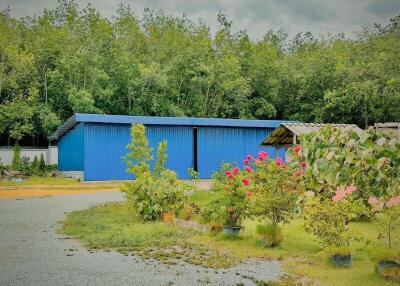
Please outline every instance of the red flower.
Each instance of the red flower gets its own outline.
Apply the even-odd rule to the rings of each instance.
[[[282,159],[279,157],[277,157],[276,160],[275,159],[277,165],[280,166],[282,163]]]
[[[308,167],[307,166],[306,162],[302,161],[300,164],[300,167],[304,168]]]
[[[247,173],[251,173],[252,171],[253,170],[249,167],[246,167],[245,170]]]
[[[264,151],[260,151],[258,154],[258,157],[260,161],[263,161],[267,159],[268,158],[268,154]]]
[[[298,145],[294,147],[294,151],[297,153],[299,153],[301,151],[301,147],[302,146]]]
[[[240,170],[238,169],[240,168],[235,167],[232,171],[233,174],[236,175],[238,174]]]
[[[248,186],[249,184],[249,180],[247,178],[243,178],[245,179],[242,179],[242,182],[244,186]]]
[[[294,176],[298,177],[301,176],[301,172],[299,171],[298,171],[294,173]]]
[[[252,155],[247,155],[246,158],[246,160],[250,161],[254,161],[252,160],[254,159]]]
[[[248,191],[246,191],[245,194],[246,197],[249,198],[252,196],[252,192]]]
[[[250,160],[247,159],[243,160],[243,164],[246,165],[250,164],[249,163],[249,161]]]

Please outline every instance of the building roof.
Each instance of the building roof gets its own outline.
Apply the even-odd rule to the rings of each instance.
[[[139,123],[147,125],[164,125],[187,126],[204,126],[227,127],[262,128],[275,128],[285,121],[277,120],[254,120],[232,119],[203,118],[183,117],[163,117],[141,116],[115,115],[85,114],[77,113],[71,117],[48,138],[51,140],[57,140],[60,138],[77,124],[80,122],[99,123],[122,124],[134,124]]]
[[[326,126],[327,124],[313,123],[299,123],[289,122],[287,123],[281,123],[277,128],[273,130],[271,134],[263,140],[262,145],[266,146],[271,145],[282,145],[293,144],[293,135],[299,136],[305,134],[315,132]],[[357,133],[365,132],[356,125],[352,124],[329,124],[334,127],[339,128],[343,128],[343,129],[347,128],[351,129]]]

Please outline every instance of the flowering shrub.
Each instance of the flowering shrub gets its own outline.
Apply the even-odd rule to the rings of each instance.
[[[297,162],[283,163],[279,157],[274,160],[269,160],[266,152],[259,152],[257,160],[249,161],[248,167],[252,169],[251,173],[253,182],[250,189],[254,194],[252,213],[261,219],[266,219],[270,221],[272,226],[276,228],[279,224],[289,222],[292,217],[297,207],[296,203],[298,198],[298,195],[304,191],[304,186],[302,182],[302,178],[303,170]]]
[[[157,152],[157,159],[152,171],[149,163],[153,160],[152,153],[152,148],[148,146],[148,141],[145,134],[145,127],[141,124],[132,126],[131,133],[132,141],[127,147],[130,152],[126,155],[125,160],[127,167],[127,171],[135,176],[135,180],[124,185],[121,190],[126,194],[127,199],[133,203],[138,215],[145,220],[153,220],[162,218],[163,214],[169,212],[175,215],[178,210],[182,208],[184,201],[184,191],[189,187],[176,179],[176,173],[165,168],[165,163],[167,159],[166,150],[167,142],[162,142],[158,145]]]
[[[331,199],[322,198],[314,196],[307,200],[304,208],[303,217],[305,221],[305,229],[306,231],[315,235],[319,239],[322,246],[331,248],[346,247],[355,239],[355,235],[349,228],[349,222],[355,215],[352,211],[351,195],[357,188],[353,185],[345,187],[339,187]]]
[[[375,217],[377,221],[381,224],[385,233],[389,248],[392,248],[395,237],[394,237],[397,231],[400,230],[400,196],[393,196],[387,200],[379,199],[375,197],[370,197],[368,201],[374,213],[382,213],[384,216],[379,218]],[[380,237],[385,238],[385,235]]]
[[[242,221],[249,216],[250,197],[253,197],[249,187],[251,183],[250,179],[246,176],[247,174],[246,170],[241,170],[237,167],[233,167],[232,169],[224,170],[225,182],[220,193],[220,198],[216,201],[210,203],[203,212],[206,219],[212,222],[218,222],[225,226],[235,227],[240,226]]]
[[[292,157],[306,167],[305,177],[308,189],[315,190],[317,196],[329,198],[336,192],[337,186],[348,185],[352,183],[357,184],[357,189],[352,196],[355,199],[360,199],[367,205],[367,201],[370,196],[380,197],[389,195],[400,186],[400,143],[394,139],[388,139],[372,131],[369,132],[357,133],[348,129],[344,130],[330,126],[326,126],[318,132],[307,134],[301,137],[301,146],[296,146],[292,151]]]

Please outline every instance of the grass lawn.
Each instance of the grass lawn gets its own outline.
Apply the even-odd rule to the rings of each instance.
[[[49,177],[35,176],[31,176],[20,183],[9,180],[0,180],[0,186],[17,186],[38,185],[51,185],[49,186],[58,185],[75,185],[79,183],[78,181],[73,179],[60,177]]]
[[[228,267],[236,264],[246,258],[257,258],[276,259],[280,260],[285,271],[294,274],[296,278],[305,277],[320,285],[394,285],[384,280],[375,273],[374,264],[369,257],[374,248],[365,246],[365,242],[359,242],[354,246],[353,263],[352,267],[348,269],[336,269],[330,264],[328,255],[322,252],[317,242],[313,236],[304,232],[301,220],[295,220],[284,228],[284,239],[280,246],[275,248],[266,248],[261,246],[255,233],[255,227],[259,222],[250,220],[245,222],[245,228],[241,233],[240,237],[235,239],[225,237],[221,234],[217,235],[205,234],[185,229],[180,229],[160,222],[148,223],[141,223],[135,216],[133,211],[127,203],[122,204],[109,204],[69,214],[62,227],[61,232],[83,242],[84,245],[91,249],[116,250],[128,255],[132,252],[147,257],[157,258],[167,263],[174,263],[174,258],[180,258],[190,263],[215,268]],[[368,222],[358,222],[350,225],[364,237],[372,241],[376,240],[378,233],[378,226]],[[215,194],[203,192],[192,194],[189,199],[195,202],[201,207],[208,203]]]

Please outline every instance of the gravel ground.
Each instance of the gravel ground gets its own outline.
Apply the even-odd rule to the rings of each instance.
[[[123,197],[121,193],[112,192],[86,195],[56,196],[39,198],[0,200],[0,285],[169,285],[236,285],[240,283],[247,285],[254,285],[253,280],[246,277],[252,277],[258,280],[265,280],[276,281],[281,274],[279,263],[275,261],[250,261],[229,269],[216,271],[186,264],[182,262],[177,265],[165,265],[156,261],[144,260],[135,256],[125,256],[115,252],[98,252],[90,253],[76,242],[56,233],[58,226],[57,222],[64,218],[66,212],[83,209],[100,203],[114,201],[122,201]]]

